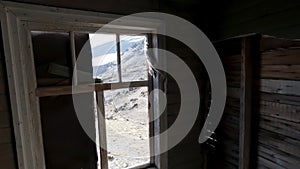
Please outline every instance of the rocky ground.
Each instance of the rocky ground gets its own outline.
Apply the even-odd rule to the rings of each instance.
[[[142,87],[140,88],[133,88],[113,90],[104,92],[105,104],[106,126],[108,153],[109,169],[120,169],[129,168],[141,164],[149,163],[150,159],[149,133],[148,100],[148,87]],[[147,80],[148,78],[147,60],[145,52],[145,48],[146,40],[145,36],[121,36],[121,74],[123,82],[134,81]],[[116,42],[108,42],[108,43],[98,46],[93,49],[93,66],[94,77],[98,78],[104,83],[119,82],[117,67],[117,57],[116,50],[112,50],[107,53],[103,53],[104,50]]]
[[[120,89],[121,90],[109,91],[105,92],[105,106],[106,118],[107,136],[109,167],[111,169],[121,169],[133,166],[140,164],[144,164],[149,162],[150,157],[149,156],[149,131],[148,104],[148,90],[146,86],[142,88]]]

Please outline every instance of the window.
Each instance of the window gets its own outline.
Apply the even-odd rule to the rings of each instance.
[[[45,133],[47,129],[43,128],[41,115],[51,115],[51,113],[43,112],[42,102],[51,99],[55,104],[61,101],[67,105],[73,105],[68,98],[72,93],[72,72],[81,46],[89,38],[89,34],[93,33],[106,23],[121,16],[115,15],[32,5],[7,2],[2,2],[2,8],[1,23],[4,45],[4,50],[6,58],[14,126],[17,148],[19,168],[44,169],[50,166],[46,162],[51,156],[45,156],[45,151],[56,151],[50,148],[45,148],[45,141],[51,141]],[[126,48],[126,43],[121,42],[127,40],[136,41],[144,38],[151,46],[155,38],[150,38],[146,35],[152,36],[161,21],[149,20],[145,19],[141,20],[137,19],[132,22],[121,22],[106,29],[108,33],[107,39],[116,37],[117,47],[109,49],[105,54],[111,52],[111,56],[108,60],[99,63],[94,50],[92,50],[94,57],[89,59],[94,77],[98,83],[95,88],[91,88],[89,84],[78,82],[79,76],[90,76],[85,74],[88,70],[78,70],[73,78],[75,83],[76,94],[86,95],[92,105],[97,101],[102,113],[107,118],[121,118],[120,114],[133,115],[133,111],[127,114],[123,112],[116,115],[111,112],[111,97],[125,93],[141,94],[141,98],[147,98],[145,91],[161,87],[159,78],[148,77],[146,63],[141,61],[142,71],[134,75],[136,68],[129,60],[134,57],[128,57],[128,51],[135,48]],[[141,156],[149,154],[142,162],[147,165],[137,167],[139,168],[153,167],[162,168],[163,159],[158,156],[152,156],[153,152],[160,148],[160,140],[149,143],[149,150],[145,150]],[[105,129],[102,125],[111,121],[99,121],[99,142],[105,142],[109,149],[114,136],[109,130],[100,132]],[[107,169],[112,165],[110,153],[103,150],[99,150],[102,169]],[[58,37],[43,49],[49,52],[39,51],[43,48],[34,48],[36,44],[41,45],[40,41],[35,44],[33,37],[43,35],[44,41]],[[162,121],[155,121],[148,126],[150,136],[165,130],[160,128]],[[136,98],[126,97],[132,105],[128,108],[134,109],[141,104],[146,104],[150,100],[140,102]],[[145,125],[149,119],[142,115],[139,120]],[[111,73],[103,74],[105,62],[107,67]],[[122,164],[122,168],[133,167],[132,164]],[[48,106],[46,110],[55,109],[55,106]],[[51,55],[51,53],[59,51],[59,55]],[[122,105],[113,108],[122,110]],[[67,115],[67,110],[58,113]],[[65,142],[62,147],[71,146]],[[142,139],[146,140],[145,135],[141,135]],[[70,136],[69,143],[74,142]],[[49,123],[50,128],[56,126]],[[90,140],[85,140],[81,143],[86,143]],[[81,168],[94,168],[85,166]],[[64,119],[60,119],[63,125]],[[154,112],[143,113],[156,113],[154,108]],[[36,54],[42,52],[42,55]],[[95,128],[94,124],[90,125]]]
[[[98,91],[96,93],[98,105],[100,105],[100,112],[102,112],[105,120],[98,119],[99,128],[97,144],[100,145],[101,140],[107,145],[102,145],[102,149],[97,150],[100,157],[101,155],[101,164],[98,166],[107,166],[112,169],[146,166],[150,164],[150,129],[148,91],[148,68],[146,55],[147,35],[133,35],[105,34],[89,34],[92,53],[93,77],[101,83],[118,83],[120,84],[128,82],[136,83],[136,87],[118,89],[120,88],[116,87],[112,90]]]

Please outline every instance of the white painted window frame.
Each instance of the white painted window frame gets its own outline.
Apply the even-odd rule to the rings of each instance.
[[[19,169],[46,169],[40,114],[39,97],[35,95],[37,86],[32,47],[31,34],[31,30],[48,31],[60,31],[65,32],[78,31],[95,32],[103,25],[122,16],[119,15],[102,13],[43,6],[9,2],[2,2],[0,4],[0,12],[2,33],[4,45],[4,50],[7,69],[9,89],[13,120],[15,138],[16,142],[17,156]],[[154,33],[159,29],[165,28],[163,22],[157,19],[143,18],[134,18],[132,22],[120,23],[111,26],[107,31],[123,33],[135,33],[139,32]],[[155,162],[158,168],[167,168],[166,155],[162,158]],[[162,146],[166,146],[167,138],[163,138],[154,145]],[[164,119],[164,124],[159,126],[167,126]]]

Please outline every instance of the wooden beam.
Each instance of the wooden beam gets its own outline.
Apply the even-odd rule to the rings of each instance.
[[[282,48],[299,47],[300,45],[300,40],[294,40],[278,38],[272,36],[264,35],[260,43],[260,51],[265,51],[275,49]]]
[[[290,95],[299,96],[300,86],[300,81],[286,80],[281,80],[283,79],[278,80],[272,79],[260,79],[259,84],[260,85],[259,90],[263,92],[270,93],[286,95]]]
[[[256,36],[251,36],[242,39],[241,64],[241,84],[240,88],[241,92],[240,103],[240,115],[239,146],[239,169],[250,169],[250,160],[251,138],[251,127],[252,101],[253,83],[254,79],[253,78],[254,74],[253,72],[253,68],[255,57],[255,51],[252,50],[259,50],[255,48],[256,43],[258,42]]]
[[[97,95],[97,108],[98,126],[98,131],[100,147],[101,165],[101,169],[108,169],[108,163],[107,146],[106,127],[105,116],[105,111],[104,100],[105,102],[104,96],[104,92],[102,91],[98,91],[96,97]]]
[[[66,95],[83,93],[87,93],[97,91],[109,90],[125,88],[138,87],[143,87],[148,86],[148,81],[136,81],[132,82],[115,83],[97,84],[88,84],[73,86],[70,85],[66,86],[62,86],[44,87],[35,88],[37,89],[35,90],[36,96],[40,97],[53,96]]]
[[[2,32],[3,36],[5,57],[7,69],[8,82],[9,84],[10,98],[13,120],[17,154],[19,167],[21,169],[25,169],[29,168],[34,169],[45,169],[44,149],[43,145],[41,128],[38,98],[34,95],[34,91],[37,85],[36,83],[33,57],[31,39],[31,35],[27,23],[19,20],[15,14],[6,8],[2,7],[1,10]]]
[[[122,82],[122,76],[121,71],[122,73],[121,68],[121,46],[120,42],[121,44],[120,38],[120,34],[116,34],[116,38],[117,54],[117,64],[118,72],[119,82]]]
[[[73,84],[77,85],[78,83],[77,77],[76,64],[77,57],[76,56],[75,40],[75,35],[74,31],[72,31],[68,34],[70,34],[70,47],[72,59],[72,63],[73,77],[72,75],[73,79]]]

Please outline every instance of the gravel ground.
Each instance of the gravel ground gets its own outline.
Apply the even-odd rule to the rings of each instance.
[[[106,99],[105,104],[107,135],[108,150],[109,166],[110,169],[121,169],[126,168],[140,164],[149,163],[150,146],[149,145],[149,131],[148,104],[148,91],[147,87],[140,88],[122,89],[111,91],[106,91],[105,94]]]

